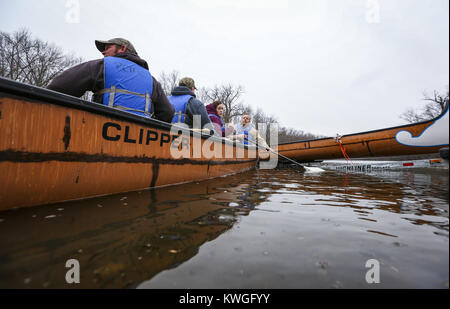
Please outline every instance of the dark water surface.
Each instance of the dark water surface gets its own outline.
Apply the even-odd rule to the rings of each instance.
[[[177,186],[18,210],[0,212],[0,288],[273,288],[449,288],[449,183],[448,170],[429,169],[373,172],[369,174],[328,171],[302,174],[293,169],[259,170],[223,178]],[[80,284],[66,284],[66,262],[75,258],[80,264]],[[366,279],[366,261],[376,259],[380,266],[380,283],[367,284]]]

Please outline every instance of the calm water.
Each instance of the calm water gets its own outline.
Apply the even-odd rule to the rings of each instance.
[[[300,173],[294,169],[275,170],[260,170],[213,180],[147,191],[142,191],[86,200],[4,212],[0,212],[0,288],[273,288],[449,288],[449,171],[433,169],[350,173],[332,171]],[[78,259],[80,266],[81,284],[71,286],[65,282],[68,259]],[[366,261],[376,259],[380,266],[380,284],[366,283]]]

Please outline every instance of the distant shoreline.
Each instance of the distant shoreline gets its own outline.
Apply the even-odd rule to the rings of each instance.
[[[375,161],[395,161],[414,160],[431,159],[440,158],[440,154],[438,153],[434,153],[430,154],[414,155],[396,156],[376,157],[355,158],[350,158],[353,160]]]

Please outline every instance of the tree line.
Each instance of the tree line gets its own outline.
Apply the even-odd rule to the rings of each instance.
[[[70,54],[65,54],[61,48],[55,45],[33,37],[27,29],[22,29],[10,34],[6,32],[0,31],[0,76],[39,87],[45,87],[59,74],[66,69],[82,62],[83,58]],[[244,86],[230,83],[225,83],[209,87],[203,87],[198,90],[197,96],[203,103],[207,104],[217,101],[221,101],[225,107],[223,119],[225,123],[238,123],[243,114],[250,114],[253,124],[258,128],[258,124],[263,123],[278,126],[278,142],[281,143],[325,137],[295,129],[282,126],[275,116],[266,114],[261,108],[255,108],[249,104],[245,104],[242,97],[245,92]],[[448,87],[445,95],[434,90],[433,97],[424,92],[424,99],[428,103],[420,110],[409,108],[399,117],[409,122],[416,122],[431,119],[441,114],[449,100]],[[157,78],[167,95],[171,94],[172,89],[177,86],[181,77],[178,71],[174,70],[170,72],[162,72]],[[86,93],[82,98],[89,101],[92,97],[92,93]],[[265,137],[267,141],[269,129]]]
[[[0,76],[21,82],[41,87],[46,87],[51,81],[55,77],[67,68],[82,62],[82,58],[64,54],[61,48],[47,42],[32,37],[30,31],[23,29],[10,34],[5,32],[0,32]]]

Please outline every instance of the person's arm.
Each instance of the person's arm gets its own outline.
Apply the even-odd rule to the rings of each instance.
[[[228,136],[229,138],[233,140],[237,140],[241,142],[243,142],[245,137],[244,134],[234,135],[235,134]]]
[[[252,128],[249,133],[252,136],[253,140],[257,141],[258,145],[265,148],[265,149],[270,148],[264,139],[259,135],[258,131],[254,128]]]
[[[224,127],[225,129],[224,136],[228,137],[229,136],[236,132],[236,130],[233,124],[231,123],[227,124],[225,124]]]
[[[81,97],[86,91],[96,91],[96,76],[95,72],[102,70],[101,67],[103,67],[103,59],[98,59],[82,63],[66,70],[61,73],[56,77],[52,81],[47,87],[47,89],[63,93],[77,97]]]
[[[173,106],[168,99],[160,83],[153,77],[153,87],[151,99],[153,103],[154,109],[154,117],[159,120],[170,123],[172,121],[175,111]]]

